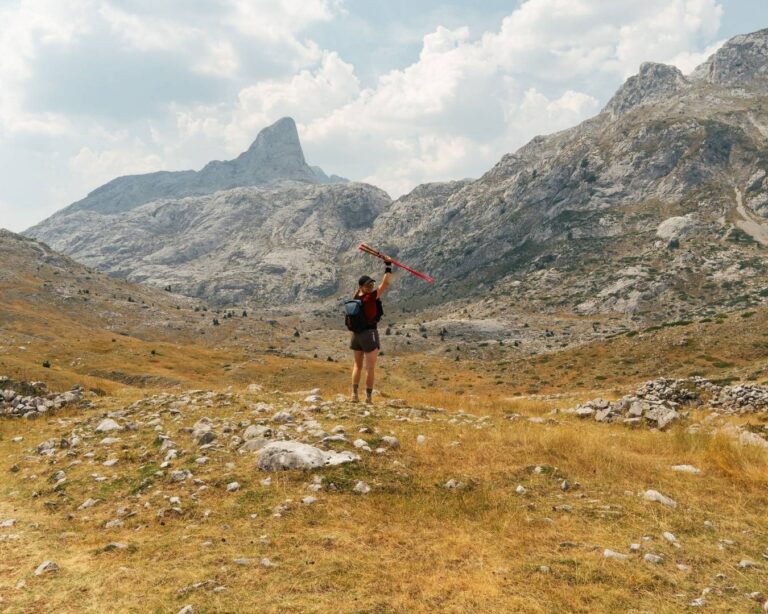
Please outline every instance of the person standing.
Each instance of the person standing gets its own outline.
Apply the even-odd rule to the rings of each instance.
[[[364,330],[352,333],[350,347],[354,352],[354,361],[352,371],[352,402],[359,402],[358,390],[364,363],[366,371],[366,403],[371,404],[377,358],[380,350],[380,339],[377,324],[383,312],[381,305],[381,297],[391,283],[392,273],[391,259],[387,258],[385,262],[385,272],[380,285],[376,288],[376,280],[367,275],[361,276],[358,282],[358,288],[353,298],[362,301],[362,307],[367,326]]]

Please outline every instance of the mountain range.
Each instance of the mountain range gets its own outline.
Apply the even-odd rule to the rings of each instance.
[[[762,302],[768,274],[764,261],[768,225],[768,29],[733,38],[688,76],[671,66],[646,62],[628,79],[598,115],[560,133],[538,137],[502,159],[479,179],[425,184],[394,201],[377,187],[330,178],[305,163],[294,121],[287,117],[262,131],[250,149],[231,162],[212,162],[198,172],[161,173],[116,179],[25,232],[92,267],[132,280],[150,283],[223,304],[281,305],[321,301],[349,294],[353,281],[370,263],[354,253],[354,245],[362,239],[439,279],[433,286],[405,276],[393,289],[392,298],[415,307],[437,306],[444,312],[500,317],[515,310],[593,314],[619,313],[630,319],[684,318]]]

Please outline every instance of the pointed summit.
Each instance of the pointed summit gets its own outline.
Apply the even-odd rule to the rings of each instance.
[[[673,66],[658,63],[646,62],[641,65],[638,74],[631,77],[627,80],[606,105],[604,111],[610,112],[613,117],[617,117],[642,104],[659,101],[677,92],[688,85],[688,82],[679,69]]]
[[[211,172],[223,165],[229,165],[228,170],[239,185],[247,185],[239,182],[250,181],[257,183],[268,183],[275,180],[288,179],[313,183],[317,181],[315,174],[305,161],[295,122],[291,117],[284,117],[273,124],[261,130],[256,139],[247,150],[230,163],[211,163],[204,168],[202,173]]]
[[[286,180],[310,183],[326,183],[330,181],[325,174],[319,175],[305,161],[294,120],[288,116],[261,130],[251,146],[234,160],[209,162],[201,171],[156,172],[148,174],[119,177],[96,189],[86,197],[53,215],[57,216],[66,211],[93,211],[103,214],[113,214],[128,211],[155,200],[198,196],[237,187],[264,185]],[[37,226],[28,230],[33,237]]]
[[[729,40],[702,64],[694,70],[690,77],[695,81],[703,81],[717,85],[735,87],[742,87],[763,92],[768,92],[768,29],[763,29],[752,33],[737,36]]]

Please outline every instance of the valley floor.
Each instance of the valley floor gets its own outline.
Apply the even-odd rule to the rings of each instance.
[[[90,409],[66,408],[47,418],[0,420],[0,527],[0,610],[12,612],[177,612],[189,604],[195,612],[678,612],[703,602],[707,611],[759,612],[768,596],[768,544],[764,522],[768,501],[768,450],[740,444],[722,433],[688,432],[683,424],[663,433],[581,420],[552,410],[574,405],[577,399],[489,401],[480,414],[381,399],[371,408],[350,404],[333,394],[304,401],[308,394],[232,389],[139,394],[133,390],[93,399]],[[359,462],[307,471],[265,472],[257,468],[257,454],[236,449],[247,424],[271,427],[274,435],[316,443],[321,431],[346,437],[323,445],[360,454]],[[194,440],[193,427],[205,418],[216,439],[201,446]],[[675,509],[642,497],[651,488],[677,501]],[[108,412],[123,430],[95,433]],[[671,465],[694,464],[702,474],[674,472]],[[34,574],[44,560],[55,561],[59,570]],[[384,444],[386,434],[398,438],[400,447]],[[696,410],[690,420],[706,422],[704,412]]]

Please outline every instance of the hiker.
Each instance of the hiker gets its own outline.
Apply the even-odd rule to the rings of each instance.
[[[380,299],[390,283],[392,271],[392,259],[385,258],[385,273],[378,289],[374,279],[366,275],[360,277],[357,290],[354,297],[362,302],[362,309],[365,319],[365,324],[360,331],[352,332],[350,347],[354,352],[354,362],[352,372],[352,402],[359,402],[358,390],[364,361],[366,369],[366,403],[371,404],[377,358],[380,348],[380,342],[377,324],[383,312]]]

